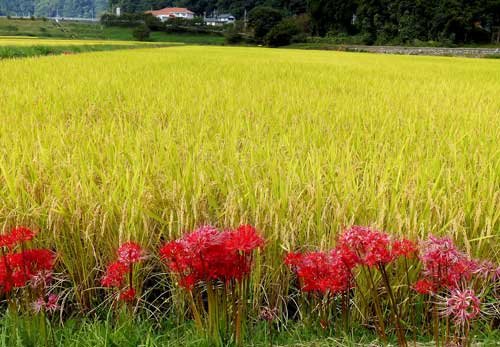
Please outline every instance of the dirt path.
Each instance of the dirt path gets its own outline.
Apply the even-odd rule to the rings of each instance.
[[[374,46],[352,45],[346,45],[344,46],[336,46],[337,50],[341,50],[359,52],[366,52],[379,53],[392,54],[415,55],[449,56],[480,57],[491,57],[496,56],[500,57],[500,48],[456,48],[434,47],[414,47],[392,46]]]

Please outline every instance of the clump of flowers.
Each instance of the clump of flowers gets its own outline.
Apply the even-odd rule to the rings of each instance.
[[[446,329],[445,340],[449,343],[451,338],[453,338],[453,344],[460,346],[469,346],[470,331],[472,323],[479,318],[482,312],[481,307],[482,306],[481,301],[473,289],[451,289],[444,297],[438,296],[439,301],[442,306],[442,314],[453,323],[455,327],[453,335],[451,337],[451,328]]]
[[[203,327],[205,319],[208,325],[210,335],[217,344],[224,339],[228,340],[229,333],[222,324],[226,321],[231,321],[235,317],[233,322],[235,339],[238,345],[242,343],[243,318],[248,288],[248,278],[250,274],[255,251],[264,247],[264,239],[257,232],[255,228],[249,225],[242,225],[234,230],[220,231],[211,226],[204,226],[176,240],[167,243],[160,248],[160,256],[172,275],[177,279],[178,284],[188,292],[194,317],[199,327]],[[205,289],[209,306],[207,312],[201,302],[201,295]]]
[[[443,301],[447,304],[444,313],[458,328],[457,333],[460,332],[463,339],[467,340],[470,324],[481,312],[480,301],[473,289],[461,289],[466,288],[480,287],[484,290],[498,281],[498,267],[491,262],[472,259],[458,249],[449,237],[437,237],[430,235],[426,241],[422,243],[420,258],[423,265],[420,278],[414,285],[414,289],[419,293],[433,299],[432,304],[433,331],[435,340],[438,341],[440,333],[440,316],[438,312],[438,304]],[[445,339],[449,339],[447,330]]]
[[[421,293],[426,293],[421,283],[426,283],[427,290],[427,294],[436,292],[443,289],[451,290],[458,288],[461,283],[465,281],[470,280],[473,274],[477,269],[477,264],[467,256],[456,248],[452,240],[448,237],[438,238],[431,235],[423,244],[421,248],[422,252],[420,256],[423,265],[422,278],[422,282],[417,284]]]
[[[49,294],[47,298],[41,297],[36,300],[33,304],[33,311],[36,313],[44,312],[48,312],[52,313],[57,311],[60,307],[58,301],[59,301],[59,297],[57,295],[53,294]]]
[[[142,262],[145,258],[145,251],[138,243],[132,242],[126,242],[119,247],[117,251],[117,260],[108,265],[105,274],[101,279],[101,285],[104,287],[113,287],[119,289],[117,299],[121,301],[130,303],[134,301],[136,297],[136,290],[134,287],[133,279],[134,265]]]
[[[49,286],[52,283],[54,264],[55,266],[56,254],[48,249],[43,249],[29,248],[29,243],[35,236],[35,232],[28,228],[23,226],[13,228],[7,233],[0,235],[0,247],[1,251],[0,268],[0,288],[2,293],[6,296],[9,306],[12,306],[18,299],[15,294],[23,295],[29,298],[35,297],[39,298],[31,305],[35,307],[38,302],[45,302],[50,299],[50,305],[38,305],[36,311],[51,312],[55,311],[58,307],[57,303],[58,299],[57,295],[52,294],[47,297]],[[19,302],[24,302],[27,300],[22,300]]]
[[[338,295],[344,295],[344,300],[348,300],[348,291],[354,287],[352,269],[356,265],[357,257],[346,249],[339,248],[328,252],[323,252],[319,251],[302,253],[289,253],[285,258],[285,263],[294,273],[298,280],[300,288],[303,292],[311,294],[316,303],[314,304],[319,311],[319,317],[321,326],[325,329],[330,325],[331,315],[331,307]],[[348,306],[342,305],[342,311],[345,317]]]
[[[397,259],[401,257],[405,259],[406,270],[408,278],[408,268],[406,260],[413,257],[417,251],[417,245],[409,239],[392,239],[390,235],[385,232],[362,226],[353,226],[347,229],[340,235],[338,243],[340,248],[353,254],[350,258],[352,262],[366,269],[361,273],[366,275],[371,288],[372,297],[378,322],[378,331],[381,338],[385,341],[385,326],[379,294],[372,269],[379,272],[381,276],[389,297],[392,308],[392,314],[398,338],[398,343],[403,346],[407,345],[405,333],[401,324],[402,320],[392,287],[390,281],[389,272],[386,268]]]
[[[285,262],[295,273],[299,281],[302,291],[307,292],[314,292],[321,295],[335,295],[346,291],[352,288],[352,277],[351,268],[346,265],[341,255],[336,249],[330,252],[289,253],[285,258]]]

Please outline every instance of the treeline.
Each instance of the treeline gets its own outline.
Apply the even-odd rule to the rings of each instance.
[[[98,17],[108,9],[108,0],[0,0],[0,15],[5,16],[24,16],[47,17],[53,17],[58,15],[62,17],[76,17],[87,18]]]
[[[305,34],[314,36],[343,37],[355,38],[359,43],[371,44],[396,43],[411,43],[415,41],[435,41],[453,43],[488,42],[491,38],[491,32],[496,26],[500,26],[500,0],[110,0],[110,8],[121,7],[122,12],[139,12],[171,6],[187,7],[199,15],[205,13],[209,14],[214,11],[231,13],[240,19],[255,8],[270,8],[280,11],[282,18],[300,16],[300,27],[306,30]],[[304,27],[304,16],[309,19]]]

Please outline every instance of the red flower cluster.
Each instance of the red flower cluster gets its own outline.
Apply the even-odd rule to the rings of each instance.
[[[0,235],[0,247],[5,247],[11,249],[18,245],[28,241],[32,240],[35,235],[33,231],[28,228],[24,227],[17,227],[12,229],[9,233]]]
[[[220,232],[212,226],[204,226],[178,239],[165,244],[160,250],[160,256],[173,274],[179,275],[179,285],[190,290],[197,284],[202,282],[217,281],[227,282],[233,280],[240,280],[251,272],[253,250],[264,247],[264,240],[256,231],[254,227],[247,225],[243,225],[234,230]]]
[[[106,274],[102,277],[101,281],[101,285],[105,287],[121,287],[125,280],[125,276],[129,271],[130,267],[118,261],[110,263],[106,270]]]
[[[308,292],[314,292],[322,294],[328,294],[326,293],[336,294],[344,292],[352,288],[352,279],[351,266],[356,264],[352,260],[352,253],[348,253],[346,258],[341,249],[335,249],[329,252],[289,253],[285,259],[285,263],[294,271],[298,278],[301,285],[301,290]]]
[[[136,290],[132,287],[129,287],[129,288],[121,292],[119,296],[119,300],[126,302],[133,302],[135,298],[136,294]]]
[[[0,286],[5,293],[9,292],[15,287],[24,287],[29,283],[35,287],[40,285],[44,286],[50,282],[55,261],[55,254],[51,251],[47,249],[28,249],[15,252],[14,247],[32,239],[35,234],[29,229],[22,227],[12,229],[11,233],[5,234],[0,236],[0,247],[7,248],[7,253],[3,248],[0,260]]]
[[[120,301],[131,302],[135,299],[136,292],[134,288],[131,279],[133,268],[133,264],[138,263],[145,259],[145,252],[141,246],[134,242],[127,242],[120,246],[117,251],[117,256],[118,260],[109,264],[107,267],[105,275],[101,278],[101,285],[104,287],[111,287],[120,288],[121,291],[118,297]],[[122,288],[128,275],[129,280],[128,287]]]
[[[478,268],[478,264],[467,256],[458,250],[451,239],[446,237],[438,238],[431,235],[427,241],[423,243],[420,258],[423,264],[422,279],[416,283],[415,288],[419,293],[425,294],[434,293],[444,288],[451,289],[456,289],[462,280],[469,280]]]
[[[380,231],[369,229],[371,228],[360,226],[353,226],[342,233],[339,239],[339,244],[341,248],[348,249],[358,257],[357,261],[360,265],[375,266],[387,264],[391,262],[399,256],[410,257],[417,252],[417,246],[411,241],[406,239],[392,241],[388,234]]]

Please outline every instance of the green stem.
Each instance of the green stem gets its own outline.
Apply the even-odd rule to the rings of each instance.
[[[393,318],[396,328],[396,332],[400,346],[407,346],[407,344],[404,332],[401,326],[399,311],[389,279],[387,272],[383,264],[379,264],[379,268],[387,290],[393,309]]]
[[[369,275],[368,277],[370,282],[375,308],[376,313],[378,320],[378,325],[379,335],[383,342],[386,343],[387,341],[387,337],[385,332],[385,328],[384,319],[381,308],[381,306],[377,290],[376,289],[375,284],[372,273],[369,267],[367,269]]]

